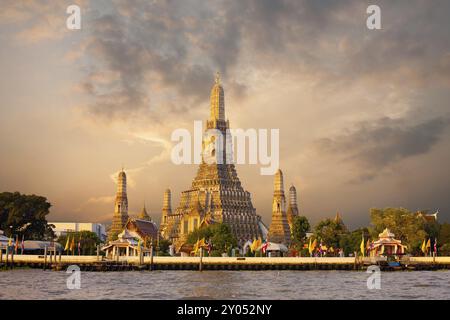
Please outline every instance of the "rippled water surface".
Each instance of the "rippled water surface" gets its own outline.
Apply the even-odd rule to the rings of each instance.
[[[77,290],[67,290],[66,282],[68,275],[64,272],[33,270],[0,271],[0,299],[450,299],[450,271],[385,272],[381,274],[381,290],[369,290],[366,285],[367,279],[370,275],[364,272],[346,271],[209,271],[205,272],[187,271],[95,272],[81,272],[81,288]]]

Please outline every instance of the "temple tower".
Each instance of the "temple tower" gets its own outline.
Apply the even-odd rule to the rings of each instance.
[[[294,185],[292,185],[289,190],[289,199],[287,213],[287,217],[290,228],[292,234],[292,226],[294,218],[299,215],[299,211],[297,201],[297,194],[296,189]]]
[[[117,190],[115,202],[115,208],[112,222],[112,226],[110,230],[109,239],[113,241],[122,230],[129,218],[128,213],[128,204],[126,184],[126,175],[122,168],[122,170],[118,175],[117,186]]]
[[[230,122],[225,118],[225,105],[224,90],[221,84],[219,74],[217,74],[210,95],[210,115],[206,122],[207,130],[202,139],[202,161],[198,169],[197,174],[188,190],[182,192],[180,202],[174,213],[167,214],[163,212],[161,233],[166,238],[172,240],[178,249],[186,240],[189,233],[206,224],[217,223],[223,223],[228,225],[238,241],[242,245],[248,240],[252,240],[262,235],[260,225],[261,217],[256,214],[256,210],[252,204],[250,193],[243,188],[239,179],[234,165],[232,161],[231,148],[225,148],[232,142],[228,131]],[[221,132],[221,137],[217,138],[208,134],[212,132]],[[168,217],[165,225],[165,217]]]
[[[160,224],[161,236],[164,237],[167,231],[167,227],[169,218],[172,214],[171,201],[171,191],[170,189],[166,189],[164,193],[163,200],[163,205],[161,219]]]
[[[282,243],[286,245],[289,245],[291,241],[291,237],[290,228],[287,217],[285,209],[285,199],[283,181],[283,175],[281,170],[279,169],[275,175],[274,184],[274,190],[272,212],[272,219],[268,235],[269,241],[277,243]]]

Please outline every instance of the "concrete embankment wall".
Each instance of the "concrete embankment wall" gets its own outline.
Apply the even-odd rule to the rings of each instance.
[[[338,257],[201,257],[163,257],[157,256],[153,257],[145,257],[140,261],[139,257],[121,257],[117,260],[107,260],[102,257],[92,256],[68,256],[62,255],[60,261],[58,256],[50,261],[49,255],[46,261],[44,256],[30,255],[14,255],[14,266],[25,266],[39,268],[65,269],[70,265],[78,265],[82,270],[93,271],[118,271],[147,269],[152,270],[364,270],[367,266],[376,264],[380,266],[382,270],[427,270],[450,269],[450,257],[412,257],[402,260],[400,265],[396,266],[389,265],[385,257],[370,258]],[[5,267],[5,255],[2,262]],[[12,267],[10,258],[8,266]]]

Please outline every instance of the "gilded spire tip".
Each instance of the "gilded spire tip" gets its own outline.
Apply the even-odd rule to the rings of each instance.
[[[215,82],[216,84],[220,84],[220,72],[218,71],[217,70],[215,78]]]

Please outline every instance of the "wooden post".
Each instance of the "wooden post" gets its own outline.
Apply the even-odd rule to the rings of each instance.
[[[14,254],[15,250],[13,249],[12,248],[11,255],[11,269],[15,268],[14,267]]]
[[[200,256],[199,269],[200,273],[202,270],[202,266],[203,268],[202,263],[203,253],[203,249],[201,246],[200,251]]]
[[[6,259],[5,268],[9,267],[8,266],[8,260],[9,256],[8,258],[9,254],[9,246],[6,246]]]
[[[150,248],[150,270],[153,270],[153,244]]]
[[[101,246],[97,245],[97,261],[99,261],[99,253],[100,249],[99,251],[100,247]]]
[[[44,261],[43,270],[47,269],[46,268],[47,260],[47,246],[45,246],[44,251]]]

